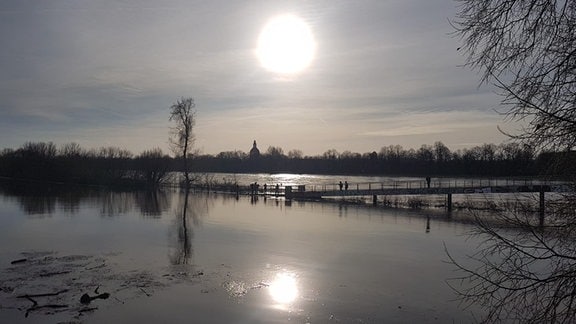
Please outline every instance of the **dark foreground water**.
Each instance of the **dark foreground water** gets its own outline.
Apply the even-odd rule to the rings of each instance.
[[[95,189],[3,184],[0,190],[0,323],[54,323],[63,322],[106,323],[468,323],[474,320],[473,309],[462,310],[445,280],[457,275],[446,261],[445,245],[458,259],[472,252],[477,243],[465,234],[471,227],[439,211],[411,211],[317,202],[290,202],[272,198],[192,193],[187,198],[183,192],[175,190],[156,192],[114,192]],[[87,305],[79,302],[84,293],[93,297],[105,292],[109,294],[106,299],[93,299]],[[24,296],[57,292],[53,296]]]

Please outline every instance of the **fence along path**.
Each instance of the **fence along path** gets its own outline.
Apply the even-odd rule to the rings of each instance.
[[[561,185],[537,180],[527,180],[483,179],[481,180],[454,180],[444,181],[440,180],[432,181],[394,181],[379,183],[373,183],[333,184],[316,186],[312,185],[286,186],[284,190],[285,199],[321,199],[325,197],[372,196],[375,205],[378,196],[399,195],[447,195],[447,210],[452,211],[452,194],[494,193],[540,193],[539,209],[540,217],[543,222],[545,201],[545,192],[557,191]]]
[[[555,186],[561,186],[553,183],[535,180],[480,179],[460,180],[462,179],[441,180],[432,180],[429,184],[424,180],[378,182],[356,183],[343,184],[337,183],[332,184],[287,186],[283,187],[286,198],[292,199],[311,198],[316,199],[324,197],[345,196],[399,195],[425,195],[487,193],[506,193],[529,192],[548,192],[553,190]]]

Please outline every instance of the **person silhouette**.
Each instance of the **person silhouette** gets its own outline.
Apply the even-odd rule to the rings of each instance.
[[[339,188],[341,192],[343,188],[343,184],[341,180],[339,183]]]
[[[344,184],[345,190],[347,191],[349,186],[347,181],[345,181]]]

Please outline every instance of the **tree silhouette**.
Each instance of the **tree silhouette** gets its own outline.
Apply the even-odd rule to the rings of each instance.
[[[504,114],[510,119],[527,123],[520,133],[511,136],[541,149],[572,149],[576,144],[576,112],[574,99],[576,92],[576,2],[572,0],[563,1],[547,0],[457,0],[460,4],[460,10],[454,23],[458,34],[463,40],[462,50],[467,53],[467,65],[481,72],[483,81],[493,83],[500,89],[503,97]]]
[[[174,122],[176,124],[172,129],[172,137],[170,141],[174,153],[182,158],[184,166],[185,184],[186,188],[190,186],[189,156],[194,139],[193,128],[195,124],[195,103],[193,98],[181,98],[170,107],[170,116],[169,120]]]
[[[454,24],[457,34],[463,38],[463,51],[467,53],[467,65],[482,72],[482,81],[494,83],[501,91],[505,116],[509,119],[525,122],[519,133],[509,135],[533,150],[569,150],[576,146],[576,1],[532,0],[458,0],[460,9]],[[483,305],[488,312],[483,322],[511,321],[523,323],[574,323],[576,319],[576,195],[570,193],[561,195],[546,205],[545,224],[541,223],[530,205],[521,204],[523,208],[490,215],[490,221],[477,214],[475,234],[485,239],[476,254],[466,261],[450,259],[463,273],[461,279],[464,286],[453,286],[466,303]],[[485,145],[475,152],[477,160],[492,162],[496,155],[494,145]],[[514,156],[523,155],[518,148],[510,146],[505,153]],[[523,149],[526,154],[534,151]]]

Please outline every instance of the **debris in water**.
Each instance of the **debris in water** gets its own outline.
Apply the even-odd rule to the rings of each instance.
[[[109,293],[104,293],[94,296],[90,296],[86,293],[81,296],[80,301],[83,304],[89,304],[92,300],[99,299],[108,299],[110,295]],[[98,289],[97,287],[96,291]]]

